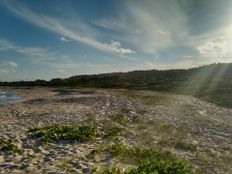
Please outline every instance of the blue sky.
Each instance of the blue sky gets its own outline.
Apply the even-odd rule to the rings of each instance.
[[[212,63],[223,62],[231,62],[232,46],[232,1],[226,0],[128,0],[41,0],[34,1],[27,0],[1,0],[0,7],[0,81],[44,79],[49,79],[59,77],[68,77],[74,75],[137,70],[154,69],[188,68]]]

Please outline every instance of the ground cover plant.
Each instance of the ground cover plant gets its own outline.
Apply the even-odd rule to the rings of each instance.
[[[122,129],[114,125],[110,125],[105,127],[99,127],[95,125],[84,125],[80,126],[76,125],[65,125],[53,124],[55,125],[51,125],[42,127],[36,127],[29,129],[29,135],[32,137],[41,139],[42,142],[68,140],[80,142],[84,142],[93,141],[99,138],[107,138],[109,139],[115,137],[119,135]]]
[[[175,155],[168,151],[153,147],[153,148],[144,147],[140,146],[130,146],[123,144],[114,144],[110,146],[108,150],[111,155],[117,158],[120,162],[129,163],[134,165],[134,167],[128,169],[125,171],[120,170],[122,169],[116,168],[107,168],[102,171],[102,174],[173,174],[189,174],[190,172],[190,168],[186,162],[178,159]]]
[[[0,150],[2,151],[11,152],[19,154],[21,154],[24,152],[21,150],[14,144],[13,143],[11,140],[7,140],[2,138],[0,140]]]
[[[79,142],[93,141],[94,140],[99,136],[99,133],[98,128],[92,125],[77,126],[67,125],[60,125],[56,124],[54,125],[50,125],[48,126],[31,128],[29,131],[29,135],[36,138],[42,138],[40,139],[44,142],[52,141],[67,140],[71,140]]]

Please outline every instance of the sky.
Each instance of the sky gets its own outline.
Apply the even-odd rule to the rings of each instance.
[[[0,0],[0,81],[28,80],[43,79],[47,80],[58,77],[63,78],[75,75],[88,74],[94,74],[110,72],[125,72],[135,70],[189,68],[213,63],[226,62],[232,62],[232,1],[228,0],[109,0],[39,0],[35,1],[27,0]]]

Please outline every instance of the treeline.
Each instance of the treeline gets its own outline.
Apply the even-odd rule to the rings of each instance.
[[[110,88],[124,88],[129,89],[150,90],[154,90],[158,91],[175,93],[180,94],[186,94],[196,96],[217,104],[229,107],[232,107],[232,103],[230,102],[232,98],[232,64],[211,64],[213,65],[204,66],[196,68],[189,69],[169,70],[162,70],[134,71],[126,73],[111,73],[95,75],[90,75],[72,76],[72,77],[63,79],[59,78],[53,79],[49,81],[42,80],[28,81],[4,82],[0,82],[0,86],[39,86],[62,87],[87,87]]]

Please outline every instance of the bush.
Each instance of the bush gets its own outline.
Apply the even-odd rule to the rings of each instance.
[[[142,161],[136,168],[132,169],[128,172],[126,173],[131,174],[188,174],[190,173],[190,169],[189,168],[185,162],[181,162],[175,161],[177,162],[171,162],[164,160],[144,160],[146,161]]]
[[[111,168],[113,169],[106,169],[101,173],[104,174],[122,174],[122,173],[119,169],[115,168]]]
[[[126,145],[122,144],[114,144],[110,146],[108,150],[111,155],[116,156],[122,155],[125,151],[125,149],[128,147]]]
[[[8,140],[0,139],[0,150],[10,152],[17,153],[21,155],[23,152],[22,150],[18,149],[18,147],[17,146],[13,144],[11,140]]]
[[[165,160],[172,161],[176,160],[176,157],[170,152],[166,150],[162,150],[158,148],[148,148],[140,146],[132,147],[127,146],[123,144],[113,144],[113,145],[109,147],[109,153],[113,156],[120,158],[121,160],[126,162],[129,163],[137,163],[142,160],[154,159],[157,160]]]
[[[190,169],[188,165],[184,162],[180,162],[178,161],[172,162],[165,160],[146,160],[142,161],[134,168],[128,170],[124,172],[120,171],[120,169],[114,168],[110,169],[106,169],[101,173],[104,174],[190,174]]]
[[[80,142],[83,142],[95,140],[99,135],[99,133],[96,127],[91,125],[80,126],[62,125],[50,125],[52,126],[47,126],[43,127],[33,128],[29,130],[29,135],[36,138],[42,138],[40,139],[44,142],[52,141],[67,140],[72,140]]]
[[[111,115],[110,118],[110,119],[118,123],[123,124],[128,122],[128,117],[124,115],[120,114],[113,114],[115,115]]]
[[[123,172],[116,168],[111,169],[107,169],[103,171],[103,174],[188,174],[190,173],[190,169],[188,165],[183,161],[179,161],[174,154],[166,150],[164,150],[157,148],[149,148],[141,146],[128,146],[124,144],[114,144],[110,146],[108,150],[111,155],[116,157],[120,160],[124,162],[136,165],[135,167],[131,169],[124,172]]]
[[[114,137],[119,135],[122,129],[114,125],[113,125],[106,127],[104,131],[104,136],[105,138],[109,138]]]

